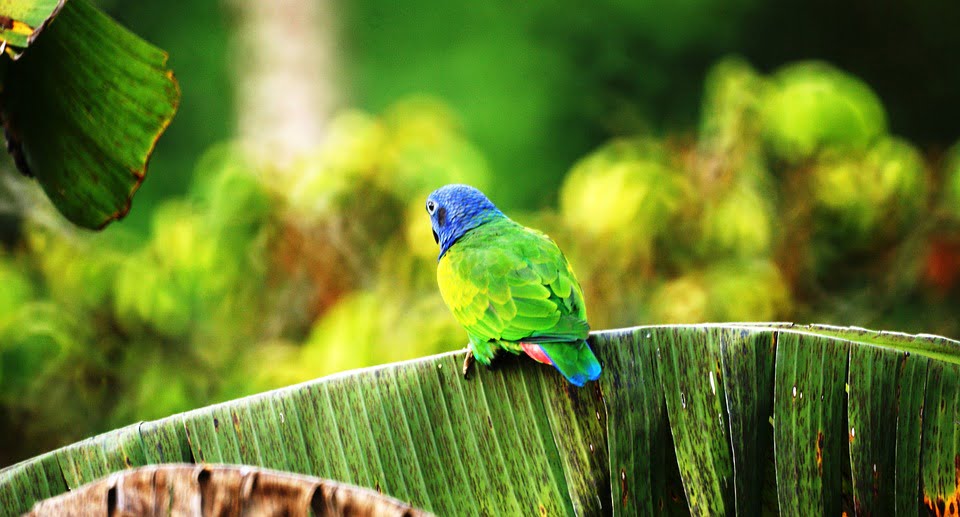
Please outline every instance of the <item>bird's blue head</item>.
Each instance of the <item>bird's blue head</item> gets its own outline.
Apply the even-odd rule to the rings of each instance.
[[[505,216],[482,192],[475,188],[465,185],[454,184],[442,187],[436,190],[427,197],[426,209],[430,217],[434,238],[440,246],[439,260],[454,243],[468,231],[482,224]]]

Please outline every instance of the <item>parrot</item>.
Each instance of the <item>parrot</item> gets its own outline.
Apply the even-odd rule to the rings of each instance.
[[[600,377],[601,366],[586,340],[589,330],[583,292],[569,263],[555,242],[544,233],[524,226],[507,217],[480,190],[467,185],[454,184],[441,187],[430,194],[426,202],[434,239],[439,246],[437,277],[440,293],[445,303],[468,334],[467,352],[463,366],[463,374],[466,379],[474,360],[488,367],[499,349],[518,355],[522,352],[538,362],[553,366],[572,384],[579,387]]]

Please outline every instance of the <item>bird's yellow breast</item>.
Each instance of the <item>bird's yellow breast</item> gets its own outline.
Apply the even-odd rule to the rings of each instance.
[[[457,251],[450,249],[438,263],[437,272],[437,279],[440,292],[444,301],[459,322],[466,327],[472,326],[487,308],[487,301],[480,288],[474,283],[463,277],[462,272],[458,271],[455,265],[457,261]]]

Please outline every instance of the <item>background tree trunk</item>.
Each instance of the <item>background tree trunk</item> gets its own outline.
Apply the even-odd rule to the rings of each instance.
[[[332,1],[328,0],[225,0],[236,16],[233,28],[232,57],[236,88],[236,106],[238,134],[256,154],[282,166],[298,154],[317,145],[324,137],[326,124],[338,100],[337,89],[334,83],[337,53]]]

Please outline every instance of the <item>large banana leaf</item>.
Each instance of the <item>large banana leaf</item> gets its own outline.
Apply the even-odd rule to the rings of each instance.
[[[179,88],[166,64],[167,54],[145,42],[83,0],[0,0],[0,40],[16,61],[3,59],[0,98],[0,111],[8,146],[20,171],[37,179],[57,209],[77,225],[97,229],[127,214],[133,196],[145,177],[147,162],[158,139],[172,119],[179,101]]]
[[[591,339],[605,369],[600,381],[577,390],[550,368],[508,356],[491,369],[480,368],[469,381],[459,377],[459,354],[448,354],[337,375],[117,430],[0,470],[0,500],[6,513],[25,511],[36,501],[132,466],[171,462],[246,464],[322,477],[371,488],[437,514],[740,514],[777,513],[789,515],[916,513],[925,506],[941,516],[957,510],[960,429],[960,343],[935,336],[914,336],[830,327],[803,327],[781,324],[730,324],[636,328],[595,333]]]

